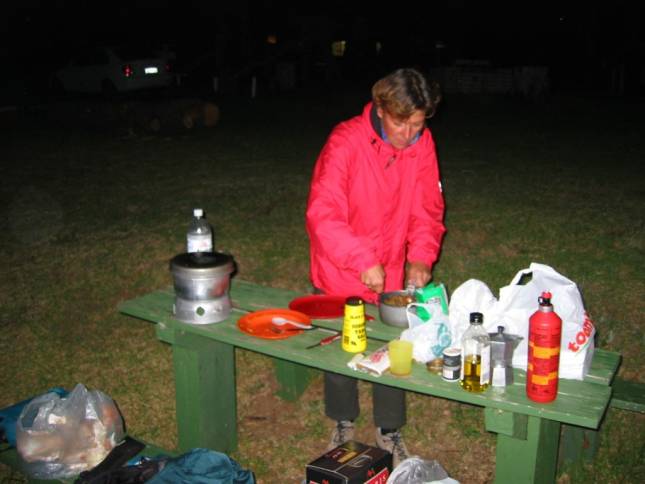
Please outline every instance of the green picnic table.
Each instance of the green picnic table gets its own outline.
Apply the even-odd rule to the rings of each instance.
[[[156,291],[120,304],[119,309],[122,313],[155,323],[157,339],[172,345],[176,398],[179,449],[183,451],[200,446],[227,453],[235,450],[237,443],[237,423],[235,369],[235,348],[241,348],[273,357],[280,397],[291,400],[297,399],[308,385],[312,368],[346,375],[436,397],[477,405],[484,408],[486,430],[497,434],[495,482],[553,482],[556,474],[561,428],[564,424],[577,442],[575,435],[599,427],[611,398],[611,384],[620,362],[620,354],[596,349],[589,374],[584,381],[560,380],[558,398],[548,405],[531,402],[525,395],[525,371],[514,370],[515,383],[499,393],[490,389],[480,394],[466,392],[457,384],[444,381],[440,376],[428,372],[424,365],[414,363],[412,375],[400,379],[387,373],[379,377],[352,370],[346,365],[353,355],[343,351],[338,342],[311,350],[305,348],[342,327],[342,318],[314,321],[319,328],[287,339],[275,340],[260,339],[241,332],[236,325],[239,318],[249,312],[270,308],[287,308],[290,301],[304,294],[287,290],[262,286],[233,278],[231,285],[232,313],[224,322],[206,325],[185,324],[175,319],[172,313],[174,294],[172,288]],[[400,335],[401,329],[385,325],[379,320],[377,307],[366,305],[366,312],[376,318],[367,324],[368,352],[375,350]],[[573,455],[584,455],[581,449]]]

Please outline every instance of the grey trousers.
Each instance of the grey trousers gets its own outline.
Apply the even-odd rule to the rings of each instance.
[[[325,409],[326,415],[330,418],[337,421],[344,420],[355,420],[358,416],[360,411],[358,397],[357,379],[338,374],[326,372],[324,376],[324,387]],[[406,408],[405,391],[384,385],[372,383],[373,403],[373,415],[374,423],[377,427],[389,429],[400,429],[406,422]]]
[[[325,412],[328,417],[336,421],[345,420],[355,420],[360,414],[357,379],[334,373],[324,372],[324,390]],[[406,399],[404,390],[378,384],[373,382],[372,386],[373,402],[373,416],[374,424],[378,427],[388,429],[400,429],[406,422]],[[312,294],[324,294],[323,290],[313,287]]]

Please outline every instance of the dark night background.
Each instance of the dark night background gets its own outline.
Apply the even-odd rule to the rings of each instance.
[[[550,91],[582,91],[612,95],[642,95],[645,91],[645,35],[643,31],[643,15],[635,2],[619,0],[600,4],[589,2],[469,2],[465,0],[442,2],[394,2],[377,9],[375,2],[353,2],[333,1],[292,4],[278,0],[222,2],[203,2],[179,0],[158,0],[127,2],[100,2],[27,0],[15,5],[3,4],[1,18],[3,63],[9,82],[35,92],[43,89],[51,72],[65,62],[79,47],[94,43],[143,43],[158,47],[165,46],[176,54],[175,70],[191,74],[188,78],[196,84],[218,75],[224,87],[234,88],[252,74],[258,77],[262,87],[271,85],[272,70],[278,62],[291,62],[295,67],[296,87],[328,79],[373,82],[376,76],[400,66],[411,65],[429,72],[442,66],[449,66],[461,59],[484,61],[491,67],[511,67],[525,65],[541,65],[549,67]],[[345,57],[332,58],[329,45],[335,40],[346,40]],[[278,42],[270,45],[266,39],[272,33]],[[378,56],[375,47],[377,41],[382,46]]]
[[[0,324],[7,336],[0,340],[0,366],[24,377],[3,389],[3,402],[18,401],[46,383],[48,388],[76,380],[104,389],[120,402],[134,434],[168,448],[176,445],[173,370],[168,347],[150,338],[151,324],[135,324],[115,310],[120,301],[169,285],[168,258],[183,245],[191,208],[202,205],[215,229],[215,248],[233,253],[243,279],[275,287],[308,290],[308,249],[303,216],[313,163],[333,125],[360,112],[376,79],[398,67],[414,66],[440,82],[445,94],[442,109],[432,121],[446,193],[449,245],[438,273],[454,284],[462,277],[482,279],[496,288],[509,276],[509,265],[543,260],[581,283],[598,326],[597,347],[622,352],[621,379],[643,382],[642,290],[644,189],[645,18],[639,1],[512,1],[422,0],[357,1],[211,0],[8,0],[0,5],[0,125],[2,129],[2,169],[0,173],[0,250],[4,272]],[[244,463],[272,476],[283,470],[282,457],[318,455],[324,415],[295,419],[291,416],[321,410],[320,396],[312,393],[297,407],[267,397],[279,385],[265,373],[266,358],[258,362],[244,359],[238,381],[248,381],[239,397]],[[55,90],[54,72],[86,47],[125,44],[169,52],[177,86],[152,92],[77,94]],[[490,481],[494,457],[491,433],[482,431],[480,410],[434,399],[432,405],[419,401],[414,414],[433,419],[420,451],[449,465],[458,451],[463,472]],[[627,412],[609,410],[600,438],[585,430],[582,456],[596,459],[585,464],[585,479],[563,478],[565,482],[641,482],[644,416]],[[519,89],[526,72],[549,73],[537,91]],[[344,56],[332,56],[332,44],[345,40]],[[216,129],[206,129],[206,106],[214,113]],[[547,437],[544,449],[555,451]],[[28,353],[29,365],[17,357]]]

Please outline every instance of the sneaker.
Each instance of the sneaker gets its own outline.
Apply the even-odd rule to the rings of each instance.
[[[398,431],[385,434],[381,434],[381,428],[377,428],[376,433],[376,443],[378,447],[389,452],[393,455],[393,468],[396,468],[400,462],[410,457],[410,456],[403,440],[402,434]]]
[[[327,449],[329,451],[343,444],[348,441],[353,440],[354,436],[355,428],[353,421],[343,420],[341,421],[337,421],[336,426],[333,431],[331,439]]]

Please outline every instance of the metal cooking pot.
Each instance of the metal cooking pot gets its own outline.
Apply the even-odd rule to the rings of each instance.
[[[193,324],[209,324],[224,321],[230,314],[232,307],[229,295],[230,277],[235,268],[232,256],[217,252],[200,252],[198,253],[185,253],[175,256],[170,262],[170,270],[173,277],[175,293],[175,301],[173,305],[173,313],[178,320]]]
[[[197,253],[183,253],[176,256],[170,261],[170,268],[173,278],[175,294],[178,298],[189,301],[195,301],[210,300],[228,296],[230,281],[230,276],[234,269],[233,256],[217,252],[199,252]]]
[[[411,296],[414,298],[413,292],[406,290],[401,290],[395,291],[381,293],[379,297],[379,315],[382,322],[388,325],[398,327],[405,328],[409,327],[406,311],[407,305],[399,306],[388,305],[384,301],[393,296],[401,295],[406,296]]]

